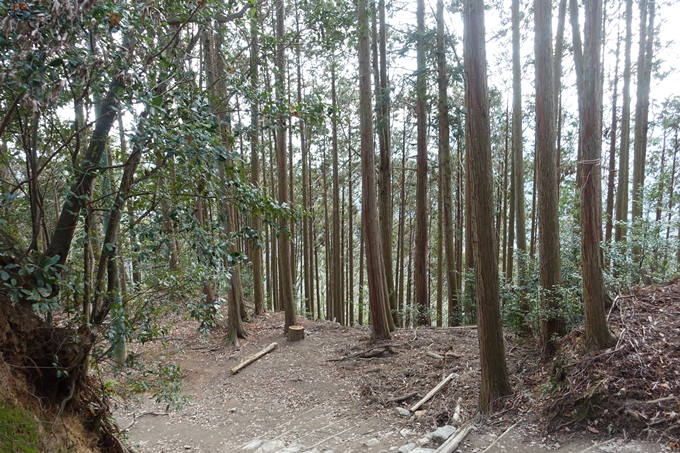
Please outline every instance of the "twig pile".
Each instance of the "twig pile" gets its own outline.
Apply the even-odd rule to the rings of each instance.
[[[613,348],[595,353],[585,353],[582,346],[584,333],[583,329],[576,330],[561,340],[562,356],[555,360],[552,380],[558,391],[546,402],[545,411],[551,418],[548,428],[557,429],[576,422],[587,422],[587,429],[594,433],[604,430],[610,433],[616,432],[652,440],[677,440],[680,435],[680,283],[673,283],[665,286],[650,286],[636,289],[632,294],[617,297],[608,315],[608,324],[619,340]]]

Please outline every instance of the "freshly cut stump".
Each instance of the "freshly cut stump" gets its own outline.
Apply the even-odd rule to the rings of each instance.
[[[297,325],[293,326],[289,326],[288,331],[288,341],[298,341],[304,339],[305,335],[304,330],[304,326],[300,326]]]

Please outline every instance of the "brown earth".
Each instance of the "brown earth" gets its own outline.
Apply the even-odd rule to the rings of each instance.
[[[283,313],[269,313],[254,319],[247,326],[249,337],[237,348],[224,345],[224,330],[218,329],[207,335],[198,334],[195,322],[176,318],[164,346],[157,342],[133,348],[138,361],[158,360],[180,364],[185,384],[184,392],[191,400],[179,411],[166,411],[166,405],[144,397],[137,406],[117,408],[117,419],[134,451],[142,453],[258,451],[260,445],[268,442],[272,449],[259,451],[295,451],[372,452],[395,451],[410,443],[433,447],[424,436],[443,425],[459,426],[474,419],[476,428],[460,445],[459,451],[538,451],[551,450],[569,452],[602,451],[656,452],[674,448],[673,438],[648,435],[651,443],[630,440],[625,430],[612,429],[611,420],[595,417],[583,423],[565,423],[549,434],[546,428],[557,417],[545,415],[546,400],[540,392],[541,382],[549,378],[549,371],[538,366],[539,350],[533,345],[521,345],[512,335],[506,334],[507,361],[515,394],[497,403],[502,409],[489,418],[481,419],[477,413],[479,370],[477,337],[475,328],[425,328],[397,330],[390,342],[374,343],[369,341],[370,331],[365,327],[344,327],[332,322],[297,319],[305,326],[307,337],[301,342],[288,342],[283,335]],[[413,416],[398,415],[396,407],[409,408],[450,373],[454,378]],[[230,369],[252,354],[274,342],[278,343],[278,348],[233,376]],[[439,354],[443,359],[431,357],[427,352]],[[394,401],[412,395],[403,402]]]

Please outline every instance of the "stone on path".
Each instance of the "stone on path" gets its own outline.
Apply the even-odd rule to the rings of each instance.
[[[368,440],[363,443],[364,446],[369,447],[379,445],[380,441],[376,438],[373,438]]]
[[[438,428],[431,434],[434,440],[441,443],[449,438],[456,430],[456,428],[450,425],[446,425]]]
[[[410,411],[402,407],[396,407],[396,410],[399,415],[405,417],[410,417],[411,415]]]
[[[304,445],[294,444],[292,445],[287,447],[281,450],[277,451],[277,453],[299,453],[303,451],[306,447]]]
[[[410,443],[400,447],[398,450],[399,453],[410,453],[416,448],[416,444],[414,443]]]
[[[285,447],[285,443],[280,440],[271,440],[273,441],[268,441],[261,445],[254,453],[273,453],[277,452]]]
[[[255,449],[259,447],[263,444],[264,441],[260,439],[255,439],[250,442],[241,448],[244,450],[251,450]]]

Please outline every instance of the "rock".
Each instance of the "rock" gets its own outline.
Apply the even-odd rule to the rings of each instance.
[[[416,443],[409,443],[409,444],[401,446],[398,451],[400,453],[411,453],[416,447]]]
[[[441,443],[448,439],[456,430],[456,428],[450,425],[446,425],[436,429],[432,434],[432,438],[437,442]]]
[[[369,447],[379,445],[380,441],[376,438],[371,438],[363,443],[364,446]]]
[[[417,411],[413,414],[418,418],[421,417],[425,415],[426,415],[427,411],[425,410],[419,410],[421,411]]]
[[[278,451],[277,453],[299,453],[303,451],[306,447],[304,445],[294,444],[283,449]]]
[[[315,448],[316,449],[309,450],[302,453],[321,453],[320,451]]]
[[[418,447],[418,448],[411,450],[411,452],[409,453],[434,453],[437,451],[434,449],[430,448]]]
[[[285,447],[285,443],[280,440],[271,440],[273,441],[268,441],[261,445],[254,453],[273,453],[277,452]]]
[[[429,433],[421,437],[416,440],[417,445],[422,446],[428,444],[432,438],[432,433]]]
[[[263,444],[263,440],[259,439],[255,439],[250,442],[241,448],[244,450],[251,450],[255,449],[259,447]]]
[[[396,407],[396,412],[397,410],[398,415],[405,417],[410,417],[411,415],[410,411],[402,407]]]
[[[411,430],[407,428],[405,428],[401,430],[400,429],[399,433],[402,437],[406,438],[415,433]]]

